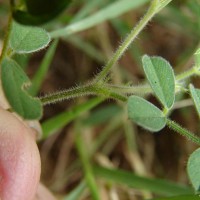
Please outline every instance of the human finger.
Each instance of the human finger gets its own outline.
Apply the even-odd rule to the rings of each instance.
[[[39,152],[31,129],[26,126],[15,116],[9,112],[1,108],[0,109],[0,196],[1,200],[32,200],[36,193],[38,185],[40,174],[40,168],[41,168]]]

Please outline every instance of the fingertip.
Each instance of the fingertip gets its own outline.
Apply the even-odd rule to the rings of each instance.
[[[0,185],[0,198],[3,200],[31,200],[34,198],[37,188],[40,176],[41,165],[40,161],[40,157],[36,142],[32,135],[32,130],[24,125],[19,119],[12,114],[0,108],[0,170],[0,174],[1,178]]]

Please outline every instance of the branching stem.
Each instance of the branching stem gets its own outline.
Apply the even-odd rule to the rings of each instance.
[[[115,88],[113,87],[105,84],[109,79],[107,76],[110,70],[122,56],[133,41],[143,29],[156,13],[158,12],[170,2],[172,0],[153,0],[147,12],[137,25],[136,25],[128,36],[127,36],[122,44],[116,51],[107,64],[91,83],[86,85],[74,88],[69,90],[65,90],[60,92],[53,93],[40,98],[43,104],[44,105],[61,101],[81,96],[90,95],[104,96],[104,97],[116,99],[122,101],[127,101],[127,97],[123,95],[122,88],[118,91],[113,89]]]
[[[118,93],[114,92],[107,87],[103,85],[98,84],[94,84],[94,85],[89,84],[87,85],[77,87],[67,90],[61,91],[51,94],[40,97],[41,102],[42,100],[43,105],[45,105],[58,102],[69,99],[76,98],[76,97],[92,95],[102,96],[122,101],[127,101],[127,97]]]
[[[125,52],[133,41],[136,39],[139,34],[153,17],[158,11],[168,4],[171,0],[162,0],[161,2],[157,0],[153,0],[147,12],[144,16],[139,22],[132,30],[131,32],[125,39],[122,43],[120,47],[118,48],[114,54],[103,68],[101,72],[96,76],[95,82],[98,82],[103,81],[104,83],[104,80],[108,74],[111,69],[117,62]]]

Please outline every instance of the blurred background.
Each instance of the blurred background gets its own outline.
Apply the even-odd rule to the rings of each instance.
[[[101,200],[131,200],[150,199],[154,197],[169,195],[165,192],[157,192],[148,188],[145,184],[138,185],[130,184],[134,179],[133,174],[154,180],[160,179],[190,186],[186,172],[186,165],[188,157],[198,146],[166,128],[156,133],[152,133],[141,128],[128,120],[126,107],[124,103],[108,100],[101,102],[93,97],[83,97],[43,107],[44,115],[41,121],[43,129],[46,133],[45,137],[38,142],[42,161],[42,181],[59,199],[70,200],[74,199],[87,200],[94,199],[91,188],[86,185],[85,178],[90,175],[94,177]],[[161,56],[168,60],[177,74],[186,70],[194,65],[193,54],[199,46],[200,28],[200,0],[174,0],[153,19],[137,38],[112,72],[112,83],[118,85],[123,84],[136,86],[146,82],[141,63],[141,58],[144,54]],[[38,95],[40,96],[60,90],[68,89],[92,79],[111,56],[123,39],[137,23],[147,10],[150,1],[146,1],[140,5],[112,19],[107,20],[88,29],[59,39],[47,72],[44,78]],[[92,15],[118,1],[111,0],[74,0],[70,7],[59,17],[43,27],[50,32]],[[195,133],[199,132],[199,120],[188,95],[177,95],[177,99],[181,102],[176,104],[174,110],[171,114],[171,118]],[[30,78],[34,77],[40,67],[48,48],[30,56],[21,55],[15,58],[25,70]],[[8,13],[8,2],[0,1],[0,36],[2,44]],[[73,114],[82,106],[85,106],[87,102],[95,104],[73,118]],[[159,106],[154,96],[148,95],[147,99]],[[198,87],[200,83],[197,77],[190,80]],[[124,176],[119,172],[127,172]],[[107,172],[103,169],[112,169]],[[149,179],[145,180],[147,184]]]

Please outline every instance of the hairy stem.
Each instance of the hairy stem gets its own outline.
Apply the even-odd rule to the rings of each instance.
[[[107,98],[111,98],[125,102],[127,101],[127,97],[122,94],[127,93],[135,93],[138,88],[124,88],[125,91],[123,92],[122,88],[117,88],[116,86],[116,90],[110,85],[106,85],[101,83],[104,82],[108,82],[109,78],[107,76],[110,70],[122,56],[133,41],[143,29],[156,13],[157,13],[168,4],[168,3],[173,0],[152,0],[151,4],[147,12],[137,25],[133,28],[131,32],[126,38],[122,44],[116,51],[109,61],[108,61],[107,65],[103,67],[102,71],[98,74],[94,80],[90,85],[86,85],[79,87],[74,88],[69,90],[65,90],[60,92],[53,93],[40,98],[43,104],[44,105],[78,97],[80,96],[93,95],[103,96]],[[149,92],[150,87],[148,88],[143,88],[145,93]]]
[[[124,96],[120,94],[114,92],[109,89],[111,88],[108,88],[103,85],[97,84],[95,84],[91,85],[90,84],[86,85],[77,87],[67,90],[61,91],[51,94],[40,97],[40,99],[43,105],[51,104],[52,103],[56,103],[61,101],[70,99],[82,96],[95,95],[99,96],[103,96],[107,98],[110,98],[122,101],[124,102],[127,101],[127,97]]]
[[[167,119],[167,123],[168,127],[181,135],[186,137],[189,141],[190,140],[195,143],[199,145],[200,145],[200,138],[197,136],[193,134],[193,133],[182,127],[177,123],[176,122],[169,119]]]
[[[144,84],[135,86],[125,85],[119,85],[105,84],[114,91],[119,93],[128,95],[135,94],[150,94],[152,93],[152,89],[151,88],[148,84]]]
[[[159,10],[168,4],[171,0],[162,0],[161,2],[157,0],[153,0],[147,12],[144,16],[139,22],[132,30],[130,34],[128,35],[122,43],[120,47],[119,47],[111,58],[103,68],[103,69],[97,76],[95,80],[95,82],[98,82],[105,79],[111,69],[121,57],[125,52],[130,45],[143,29],[147,24]]]
[[[176,76],[176,81],[181,81],[186,79],[192,76],[197,74],[198,71],[196,67],[192,67],[192,68],[182,73],[180,73],[180,74]]]

